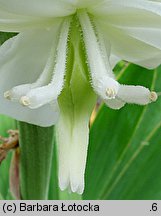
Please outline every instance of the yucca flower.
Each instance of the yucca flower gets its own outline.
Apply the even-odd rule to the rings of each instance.
[[[18,120],[46,127],[56,124],[56,129],[59,157],[59,185],[62,190],[69,188],[72,192],[76,192],[82,194],[84,190],[84,177],[88,145],[88,138],[89,130],[88,126],[91,112],[96,102],[96,95],[104,101],[110,108],[119,109],[127,103],[146,105],[157,100],[157,93],[151,92],[148,88],[141,86],[124,85],[118,83],[112,70],[116,63],[122,59],[150,69],[157,67],[161,62],[161,1],[143,0],[48,0],[13,0],[0,0],[0,31],[9,32],[15,32],[19,34],[4,43],[0,49],[0,113],[8,115]]]

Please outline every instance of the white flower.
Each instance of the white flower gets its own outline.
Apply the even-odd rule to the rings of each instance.
[[[77,17],[77,24],[81,26],[80,37],[83,38],[86,51],[90,74],[90,82],[94,92],[105,101],[108,106],[114,109],[118,109],[122,107],[127,103],[132,103],[145,105],[157,99],[157,94],[142,86],[128,86],[119,84],[115,79],[112,69],[120,58],[147,68],[156,68],[161,62],[161,1],[143,0],[52,0],[13,0],[0,0],[0,31],[11,32],[18,32],[19,34],[3,44],[0,49],[0,113],[6,114],[19,120],[43,126],[49,126],[55,124],[59,120],[57,128],[57,136],[59,147],[59,182],[61,189],[65,189],[69,186],[73,192],[83,193],[84,187],[84,175],[86,160],[88,141],[88,122],[92,106],[84,116],[77,118],[80,121],[73,120],[73,122],[68,121],[68,115],[63,114],[63,108],[59,119],[59,107],[57,100],[61,94],[65,84],[66,66],[68,51],[68,39],[72,33],[70,30],[73,18]],[[77,52],[76,48],[73,52]],[[79,79],[77,83],[79,86]]]

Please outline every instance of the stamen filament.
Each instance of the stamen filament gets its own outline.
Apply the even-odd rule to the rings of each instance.
[[[101,98],[105,100],[108,99],[115,98],[119,88],[118,82],[109,76],[107,71],[110,70],[111,72],[111,68],[109,64],[105,64],[96,36],[91,22],[89,17],[86,12],[82,11],[84,12],[78,12],[78,15],[80,23],[82,27],[85,44],[87,52],[88,59],[90,68],[92,83],[93,87],[95,91]],[[107,93],[107,89],[110,90],[110,94]]]
[[[10,91],[6,91],[5,93],[4,91],[4,98],[10,100],[11,100],[11,95]]]
[[[89,17],[86,12],[78,12],[79,19],[82,27],[87,54],[91,73],[92,83],[93,87],[96,92],[105,102],[108,106],[113,108],[118,109],[124,106],[126,102],[129,103],[134,103],[142,105],[145,105],[157,99],[156,93],[151,93],[147,88],[140,86],[131,86],[121,85],[116,81],[115,81],[113,72],[112,72],[107,51],[105,49],[104,39],[99,28],[96,23],[97,38],[95,34],[92,24]],[[97,37],[100,40],[98,44]],[[114,100],[116,97],[117,101]],[[108,101],[110,98],[111,102]],[[106,60],[105,62],[105,58],[107,58]]]
[[[67,48],[68,36],[70,25],[71,19],[69,18],[70,19],[66,19],[63,24],[61,29],[60,36],[57,48],[57,52],[55,68],[54,67],[53,76],[51,81],[49,84],[42,87],[37,88],[33,89],[26,94],[25,99],[28,98],[28,101],[30,101],[29,106],[28,104],[29,107],[34,109],[42,106],[45,104],[49,103],[52,101],[57,99],[61,92],[64,84],[64,78],[66,66],[66,60]],[[24,97],[22,97],[21,100],[22,103],[24,98]]]
[[[50,82],[53,70],[54,70],[55,61],[56,45],[57,44],[53,43],[52,48],[51,48],[49,57],[43,71],[40,75],[38,79],[33,83],[24,84],[17,86],[13,87],[11,90],[5,92],[4,95],[5,98],[14,101],[19,101],[22,96],[27,94],[30,90],[45,85]]]
[[[108,73],[108,76],[114,79],[115,79],[115,76],[113,72],[111,67],[109,58],[110,58],[111,47],[110,42],[106,40],[106,44],[105,41],[105,40],[103,36],[97,23],[96,21],[95,23],[95,27],[97,32],[97,36],[99,41],[100,50],[102,55],[102,57],[104,61],[104,63],[106,67],[106,73]],[[106,47],[107,45],[108,47],[108,49],[106,49]],[[108,45],[107,44],[108,42]]]
[[[146,105],[157,100],[158,97],[157,94],[158,93],[152,92],[151,93],[149,89],[142,86],[138,86],[124,85],[120,85],[119,91],[117,95],[117,99],[118,98],[125,102],[130,103],[142,105]]]
[[[161,92],[157,92],[157,96],[160,97],[161,96]]]

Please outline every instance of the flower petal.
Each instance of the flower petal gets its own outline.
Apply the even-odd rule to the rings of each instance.
[[[123,106],[124,108],[125,102],[119,99],[109,99],[111,100],[106,100],[105,103],[108,107],[112,109],[117,110],[121,109]]]
[[[160,41],[161,35],[161,29],[159,28],[152,28],[142,27],[138,28],[134,27],[123,27],[121,28],[120,28],[124,33],[135,39],[143,42],[149,44],[149,45],[161,50],[161,39]]]
[[[161,64],[161,50],[158,42],[158,48],[155,47],[150,44],[148,44],[148,40],[147,39],[138,39],[131,36],[127,33],[121,29],[115,28],[117,27],[108,26],[106,24],[103,24],[102,25],[102,32],[104,32],[104,36],[110,38],[111,45],[111,49],[112,53],[124,60],[126,60],[130,62],[135,63],[144,67],[150,68],[154,68]],[[154,39],[153,38],[153,42],[157,43],[157,36],[155,35],[156,40]],[[105,29],[105,25],[107,26],[106,27],[106,31]],[[144,36],[146,37],[146,33]]]
[[[89,123],[88,119],[81,119],[81,121],[78,121],[75,125],[73,132],[73,141],[71,144],[71,149],[70,156],[71,154],[70,167],[70,177],[71,189],[73,192],[77,192],[78,194],[82,194],[84,190],[84,179],[87,156],[88,145],[89,141],[89,129],[88,125]]]
[[[51,46],[53,43],[57,44],[57,35],[59,31],[59,25],[52,29],[45,31],[41,29],[34,31],[30,31],[21,33],[17,36],[9,40],[2,45],[0,49],[0,104],[0,113],[8,115],[16,119],[21,121],[25,121],[29,123],[45,126],[53,125],[57,121],[58,117],[58,108],[56,104],[54,106],[46,105],[41,108],[36,110],[32,110],[28,108],[24,107],[19,104],[8,101],[3,97],[4,92],[10,89],[15,86],[26,83],[31,83],[35,81],[41,72],[42,72],[48,58],[50,52]],[[42,37],[38,37],[39,34]]]
[[[95,11],[97,17],[99,21],[99,25],[103,33],[104,31],[104,36],[110,40],[112,47],[112,52],[116,55],[123,59],[140,65],[145,67],[152,68],[157,67],[161,62],[161,41],[160,43],[161,32],[160,28],[161,24],[161,4],[157,2],[145,1],[146,0],[136,1],[125,1],[108,1],[104,7],[97,8]]]
[[[60,18],[55,18],[53,19],[37,17],[20,15],[12,13],[0,8],[0,31],[11,32],[18,32],[23,31],[27,29],[39,28],[43,27],[47,29],[48,28],[52,25],[56,24],[55,23],[60,21]]]
[[[112,53],[111,52],[109,59],[110,64],[112,69],[117,65],[117,63],[121,61],[121,59],[117,56]]]
[[[110,17],[110,15],[112,15],[117,16],[121,14],[121,15],[125,14],[123,15],[127,17],[130,15],[143,13],[142,14],[142,19],[145,20],[144,16],[144,13],[148,14],[159,15],[160,17],[161,13],[161,6],[160,2],[148,0],[137,0],[133,1],[129,0],[130,1],[124,0],[104,0],[106,1],[102,1],[98,4],[94,4],[90,7],[89,11],[96,16],[101,17]]]
[[[74,13],[75,12],[75,8],[71,3],[67,1],[53,0],[27,0],[29,1],[23,0],[0,0],[0,8],[1,8],[11,13],[14,13],[18,15],[32,16],[43,17],[63,17]]]
[[[58,123],[56,128],[57,142],[58,146],[59,164],[59,185],[61,190],[69,189],[73,192],[75,192],[79,194],[82,194],[84,190],[84,176],[86,164],[89,135],[89,117],[85,115],[80,117],[80,118],[74,120],[74,122],[73,122],[66,117],[62,115],[61,115]]]

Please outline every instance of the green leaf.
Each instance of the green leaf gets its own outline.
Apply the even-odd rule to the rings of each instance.
[[[58,175],[57,160],[57,153],[56,146],[55,144],[57,143],[54,143],[53,154],[52,161],[51,174],[49,188],[48,200],[59,200],[59,192],[58,179]]]
[[[16,33],[2,32],[0,32],[0,46],[2,44],[7,40],[12,37],[16,35]]]
[[[111,110],[104,106],[101,109],[91,130],[90,139],[90,144],[88,154],[88,160],[86,172],[86,189],[83,199],[161,199],[161,174],[160,170],[161,162],[161,148],[160,144],[161,136],[160,137],[161,129],[161,117],[160,113],[161,107],[161,98],[159,98],[157,102],[144,107],[133,105],[126,105],[125,107],[118,111]],[[146,86],[159,92],[161,89],[160,85],[161,81],[161,67],[153,71],[150,71],[134,65],[130,65],[125,70],[121,77],[120,82],[127,84],[138,84]]]
[[[53,143],[54,127],[40,127],[21,122],[19,122],[20,140],[20,175],[21,193],[22,199],[30,200],[40,200],[47,199],[48,195],[51,168],[53,151]]]
[[[4,199],[1,193],[0,194],[0,200],[4,200]]]

